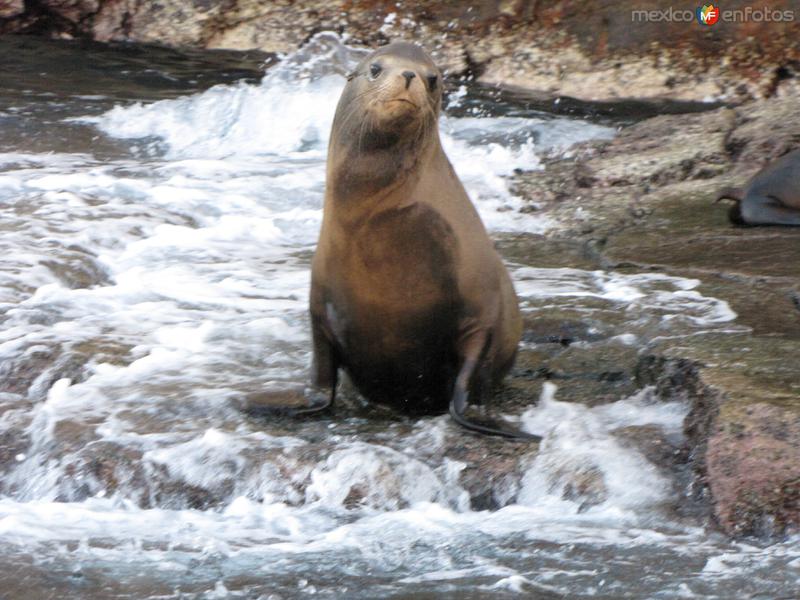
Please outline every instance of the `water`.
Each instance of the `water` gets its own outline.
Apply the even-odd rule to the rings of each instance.
[[[658,400],[648,388],[612,403],[590,407],[565,401],[552,384],[539,388],[518,418],[522,427],[545,436],[539,450],[482,439],[463,446],[513,459],[519,470],[495,486],[500,510],[474,511],[464,476],[475,462],[458,454],[463,438],[445,416],[411,420],[365,405],[347,390],[334,416],[301,421],[268,421],[241,410],[248,395],[294,400],[306,381],[310,343],[306,314],[310,259],[320,223],[327,135],[345,72],[360,55],[333,36],[321,34],[302,50],[276,63],[264,56],[98,47],[14,38],[0,39],[0,111],[0,221],[3,268],[0,274],[0,588],[8,598],[404,598],[441,596],[568,598],[791,598],[800,577],[800,551],[793,540],[766,547],[730,542],[706,528],[703,520],[674,510],[687,491],[669,474],[620,437],[621,430],[647,426],[679,448],[686,405]],[[528,319],[568,312],[589,324],[588,352],[597,344],[634,348],[658,338],[737,329],[736,316],[725,302],[701,294],[698,281],[662,275],[548,268],[518,260],[509,264]],[[524,203],[511,193],[508,177],[516,168],[535,168],[542,153],[561,153],[578,140],[613,136],[613,128],[489,102],[483,92],[455,84],[441,125],[444,145],[491,232],[499,240],[542,232],[559,224],[518,210]]]

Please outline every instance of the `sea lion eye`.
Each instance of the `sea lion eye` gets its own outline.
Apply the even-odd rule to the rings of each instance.
[[[374,79],[378,77],[381,73],[383,69],[382,68],[378,63],[373,63],[370,67],[370,73],[372,78]]]
[[[428,85],[431,92],[435,91],[438,83],[438,76],[436,75],[431,75],[427,77]]]

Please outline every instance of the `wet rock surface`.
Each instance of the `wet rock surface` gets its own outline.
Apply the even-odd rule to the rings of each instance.
[[[733,15],[715,28],[698,24],[692,8],[671,19],[663,16],[665,6],[653,0],[641,0],[621,6],[608,2],[565,0],[543,3],[532,1],[494,1],[465,5],[430,1],[405,3],[368,0],[300,3],[288,2],[169,0],[155,3],[112,0],[44,0],[30,3],[10,2],[0,12],[0,32],[43,33],[58,37],[88,37],[100,41],[130,41],[180,47],[222,48],[287,53],[295,50],[317,32],[329,29],[349,36],[351,44],[378,45],[395,38],[415,39],[434,50],[438,61],[452,73],[468,73],[487,83],[538,90],[548,96],[568,96],[591,100],[630,98],[666,98],[701,101],[720,96],[736,100],[792,93],[799,55],[796,5],[788,0],[768,3],[768,16],[752,17],[752,2],[733,0],[722,7]]]
[[[774,99],[698,115],[660,116],[626,128],[611,142],[585,144],[574,149],[575,157],[545,161],[545,169],[519,175],[518,188],[546,215],[552,216],[565,227],[550,232],[547,238],[572,241],[605,268],[644,270],[699,279],[701,292],[727,301],[738,316],[730,331],[687,336],[662,336],[639,349],[640,359],[635,368],[637,384],[654,384],[663,398],[687,398],[694,406],[685,424],[696,481],[710,495],[715,521],[728,533],[772,536],[795,531],[800,521],[797,502],[800,401],[800,369],[794,358],[800,349],[800,312],[797,301],[800,282],[800,231],[789,227],[734,227],[728,220],[725,205],[713,203],[717,192],[727,185],[742,185],[766,163],[796,146],[800,138],[800,111],[793,100]],[[787,126],[777,129],[770,125],[777,117]]]

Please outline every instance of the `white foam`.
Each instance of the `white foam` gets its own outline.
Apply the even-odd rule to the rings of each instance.
[[[532,584],[531,581],[520,575],[509,575],[511,576],[504,577],[488,588],[494,590],[505,590],[517,593],[526,593]]]
[[[3,327],[0,333],[0,361],[27,366],[92,355],[81,369],[68,362],[38,377],[45,399],[32,406],[21,394],[3,393],[11,408],[0,417],[0,432],[30,444],[13,452],[1,483],[0,530],[5,545],[86,564],[125,565],[142,572],[184,573],[193,559],[215,571],[210,581],[193,571],[208,596],[233,595],[236,572],[276,582],[310,566],[360,582],[365,573],[438,592],[436,585],[471,586],[492,593],[530,593],[530,587],[568,596],[613,592],[599,581],[629,576],[630,565],[652,550],[677,562],[694,590],[709,580],[798,566],[797,540],[765,550],[743,548],[671,519],[661,505],[672,500],[670,482],[636,450],[620,443],[614,432],[621,427],[649,425],[677,437],[686,407],[677,403],[658,404],[644,394],[592,409],[558,401],[548,386],[539,405],[522,416],[522,426],[545,436],[539,455],[527,467],[520,491],[513,485],[500,500],[512,503],[496,512],[472,511],[461,478],[474,463],[445,459],[434,469],[424,461],[443,449],[453,426],[446,417],[419,421],[402,452],[350,433],[354,425],[342,418],[330,430],[334,451],[294,433],[244,418],[232,401],[251,391],[295,391],[307,382],[310,347],[307,307],[310,256],[320,225],[328,130],[346,70],[362,55],[328,34],[271,69],[261,83],[223,86],[175,100],[119,107],[90,121],[109,135],[149,149],[136,158],[100,161],[87,154],[0,154],[0,199],[9,219],[2,246],[12,267],[3,270]],[[516,168],[536,168],[542,152],[558,152],[575,140],[609,135],[611,130],[567,119],[535,119],[443,116],[440,126],[446,150],[492,231],[541,231],[548,223],[517,211],[522,202],[509,191],[508,178]],[[521,268],[513,272],[526,311],[557,305],[615,312],[632,331],[616,331],[618,343],[633,344],[647,334],[630,321],[649,320],[663,324],[665,331],[705,331],[735,318],[726,303],[700,294],[698,281],[660,275]],[[207,496],[213,510],[167,510],[187,487]],[[102,270],[102,279],[69,283],[50,262],[67,259],[79,271]],[[296,580],[292,593],[312,594],[317,582]],[[609,574],[597,572],[598,548]],[[582,479],[589,487],[566,495]]]
[[[433,470],[418,460],[384,447],[357,443],[342,448],[331,454],[324,465],[312,471],[310,484],[306,491],[308,501],[321,503],[328,506],[344,506],[349,503],[387,510],[392,510],[422,502],[437,502],[447,503],[448,498],[456,497],[464,501],[464,491],[460,489],[448,490],[446,482],[441,480]]]
[[[666,331],[678,323],[695,327],[708,328],[735,320],[736,314],[725,300],[704,296],[695,289],[702,283],[698,280],[652,273],[624,274],[604,271],[587,271],[569,268],[548,269],[544,268],[524,267],[513,270],[515,288],[521,299],[527,300],[530,309],[541,303],[561,299],[592,298],[604,301],[616,310],[621,310],[659,321]]]
[[[191,97],[115,108],[104,115],[83,121],[94,123],[107,134],[122,139],[156,138],[150,148],[166,148],[166,157],[198,172],[224,158],[233,164],[243,159],[252,163],[252,159],[301,161],[316,172],[310,181],[321,182],[329,133],[337,101],[345,82],[344,75],[363,54],[346,48],[333,34],[319,34],[310,44],[306,62],[296,59],[275,68],[266,75],[260,85],[240,84],[216,87]],[[570,145],[586,139],[612,136],[612,129],[564,119],[551,120],[514,118],[458,118],[444,117],[441,128],[444,146],[489,228],[503,230],[541,231],[552,225],[544,219],[518,213],[524,201],[510,193],[507,177],[517,169],[533,169],[539,166],[538,150],[564,149]],[[301,180],[309,181],[309,176],[292,178],[290,189]],[[167,193],[172,200],[176,192],[170,189]]]
[[[589,503],[588,512],[596,512],[612,518],[649,514],[671,495],[669,481],[636,450],[621,446],[612,433],[614,429],[638,425],[656,425],[669,433],[679,433],[688,407],[680,402],[663,403],[655,402],[647,389],[628,399],[592,408],[581,404],[555,401],[555,385],[546,382],[539,404],[522,414],[521,421],[526,430],[544,435],[538,454],[523,479],[518,501],[529,506],[553,505],[552,509],[577,513]]]

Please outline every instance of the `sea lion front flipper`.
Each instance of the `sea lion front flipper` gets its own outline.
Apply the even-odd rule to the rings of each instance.
[[[452,396],[449,407],[449,412],[454,421],[466,429],[483,434],[528,441],[541,441],[541,437],[524,431],[508,429],[492,421],[485,421],[481,422],[467,419],[465,412],[468,406],[470,387],[479,395],[490,386],[490,379],[488,367],[485,363],[485,355],[490,341],[488,333],[484,330],[471,335],[463,342],[463,346],[460,350],[462,355],[462,364],[456,379]]]
[[[310,387],[305,389],[303,395],[310,404],[306,407],[293,408],[287,413],[291,416],[304,416],[325,411],[332,407],[335,397],[335,386],[329,389],[325,389],[316,387]]]
[[[307,405],[288,405],[275,403],[274,394],[267,392],[250,394],[244,399],[242,410],[250,415],[258,417],[298,417],[322,412],[329,409],[334,402],[338,375],[338,363],[335,350],[329,341],[318,319],[312,315],[312,328],[313,354],[311,370],[311,385],[304,389],[302,395]]]
[[[322,412],[328,410],[334,403],[338,376],[338,362],[335,350],[328,338],[321,320],[312,314],[312,331],[313,353],[311,369],[311,385],[304,389],[302,395],[306,401],[306,405],[289,405],[273,404],[267,396],[267,402],[262,398],[263,394],[254,394],[247,398],[245,409],[248,413],[261,417],[300,417]]]
[[[769,225],[800,226],[800,210],[786,207],[780,200],[772,196],[762,196],[751,193],[745,197],[741,204],[741,215],[744,222],[751,225]]]
[[[312,385],[304,391],[304,396],[309,402],[309,406],[293,410],[292,414],[297,416],[312,414],[329,409],[334,402],[338,378],[338,362],[335,350],[326,332],[322,320],[318,317],[312,314],[312,335],[313,351],[311,371]]]

